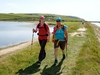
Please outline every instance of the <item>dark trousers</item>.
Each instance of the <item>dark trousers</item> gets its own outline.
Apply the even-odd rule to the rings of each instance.
[[[40,52],[38,57],[39,61],[42,61],[46,56],[45,48],[47,41],[48,40],[39,40],[39,42],[41,49],[40,47]]]

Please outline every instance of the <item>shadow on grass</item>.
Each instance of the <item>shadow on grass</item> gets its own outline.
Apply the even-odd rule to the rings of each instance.
[[[38,68],[41,66],[36,63],[33,64],[31,66],[27,67],[23,70],[24,69],[17,70],[19,71],[14,74],[23,75],[28,75],[33,74],[41,70]]]
[[[61,66],[63,63],[62,59],[57,66],[52,66],[48,68],[46,67],[49,65],[46,65],[41,73],[41,75],[61,75],[64,68],[64,66],[61,71]]]

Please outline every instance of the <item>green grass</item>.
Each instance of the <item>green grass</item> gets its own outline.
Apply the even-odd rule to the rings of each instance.
[[[13,75],[16,74],[14,73],[18,71],[18,69],[22,68],[20,69],[24,69],[27,65],[28,66],[37,60],[38,50],[39,52],[39,47],[36,47],[39,45],[36,43],[34,44],[34,48],[31,52],[31,47],[30,46],[22,50],[17,52],[5,57],[1,58],[0,63],[1,61],[0,68],[0,75]]]
[[[46,21],[56,21],[54,20],[58,17],[60,17],[64,20],[62,21],[80,21],[83,19],[76,17],[69,16],[71,17],[60,15],[51,14],[47,14],[35,13],[37,14],[33,13],[28,13],[24,14],[26,13],[19,14],[9,13],[10,14],[0,13],[0,20],[3,21],[38,21],[39,20],[39,16],[42,15],[44,15],[46,17]]]
[[[81,22],[64,22],[63,24],[67,25],[68,27],[68,32],[71,33],[77,31],[78,28],[82,27]]]
[[[47,43],[46,48],[47,55],[46,57],[41,64],[41,66],[38,66],[34,63],[37,61],[40,48],[38,42],[34,43],[32,47],[34,48],[31,51],[31,46],[28,47],[19,51],[17,51],[8,55],[4,56],[1,58],[0,59],[0,75],[99,75],[100,73],[100,54],[99,44],[97,40],[91,27],[87,22],[85,25],[85,27],[89,30],[85,31],[87,32],[86,37],[76,37],[78,36],[71,37],[69,34],[69,38],[67,54],[68,54],[66,59],[63,61],[61,61],[62,55],[61,51],[59,48],[58,55],[58,62],[57,66],[53,67],[52,66],[52,65],[54,61],[54,54],[53,43],[51,42]],[[77,30],[79,28],[83,26],[80,23],[70,22],[63,23],[67,25],[68,25],[69,28],[72,27],[76,27],[72,29],[67,29],[69,30],[67,31],[73,32]]]
[[[81,24],[81,22],[62,22],[63,25],[67,25],[68,27],[68,32],[71,33],[77,31],[78,28],[83,27]],[[47,22],[49,26],[50,25],[56,25],[56,22]]]
[[[98,42],[96,37],[92,28],[89,24],[90,23],[86,23],[85,27],[88,29],[87,32],[86,38],[87,40],[83,45],[78,57],[77,58],[76,66],[73,70],[73,75],[100,75],[100,46],[99,48],[100,44],[99,42]]]

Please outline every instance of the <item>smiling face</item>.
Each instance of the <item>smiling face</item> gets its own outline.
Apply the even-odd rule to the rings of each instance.
[[[39,22],[44,23],[45,21],[45,17],[44,16],[40,16]]]
[[[42,18],[41,17],[40,21],[43,22],[46,20]]]
[[[61,22],[60,21],[56,21],[57,25],[60,26],[61,24]]]

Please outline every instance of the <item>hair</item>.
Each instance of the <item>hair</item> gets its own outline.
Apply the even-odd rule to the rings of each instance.
[[[42,18],[43,18],[45,23],[45,18],[42,14],[39,19],[39,21],[40,23]]]

